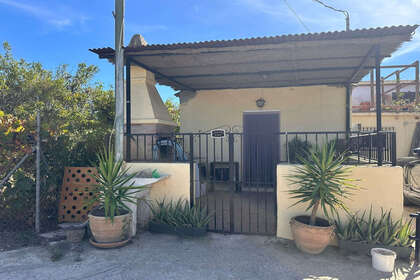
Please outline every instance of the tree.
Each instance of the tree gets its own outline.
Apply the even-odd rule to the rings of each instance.
[[[39,62],[27,62],[22,59],[17,60],[13,56],[9,44],[3,43],[4,52],[0,54],[0,109],[1,113],[0,121],[8,124],[9,128],[1,127],[0,132],[0,141],[2,150],[0,154],[0,178],[3,178],[5,174],[21,156],[28,152],[28,148],[33,144],[36,124],[35,120],[36,112],[40,110],[41,120],[41,131],[43,159],[42,169],[43,179],[42,188],[46,194],[47,190],[53,193],[57,191],[61,185],[63,166],[89,166],[96,158],[95,154],[109,136],[113,126],[114,116],[114,95],[113,90],[106,90],[100,83],[93,83],[92,79],[99,69],[95,66],[80,63],[74,73],[69,72],[66,65],[59,65],[56,71],[45,70]],[[19,187],[33,191],[34,157],[30,157],[11,180],[6,185],[6,190],[0,191],[3,195],[0,201],[0,214],[7,201],[7,194],[19,195]]]
[[[176,132],[179,132],[180,126],[180,111],[179,104],[175,102],[172,98],[168,98],[165,102],[165,106],[167,107],[169,114],[174,122],[175,122],[177,126],[176,128]]]

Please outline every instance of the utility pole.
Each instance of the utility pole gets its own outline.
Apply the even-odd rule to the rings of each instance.
[[[37,108],[36,119],[36,195],[35,216],[35,229],[36,233],[40,233],[40,153],[41,153],[40,149],[41,149],[40,145],[41,141],[40,132],[40,110],[41,109]],[[39,97],[37,97],[37,101],[37,106],[39,106]]]
[[[123,160],[124,117],[124,52],[123,48],[124,40],[124,16],[125,0],[115,0],[115,10],[114,14],[115,22],[115,105],[115,152],[116,160]]]
[[[320,0],[312,0],[314,1],[329,9],[333,10],[337,12],[343,13],[345,17],[346,25],[346,31],[350,31],[350,18],[349,13],[345,10],[338,9],[334,7],[327,4]]]

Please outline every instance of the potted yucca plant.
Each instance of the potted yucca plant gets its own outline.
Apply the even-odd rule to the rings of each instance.
[[[336,154],[335,143],[331,142],[322,146],[320,150],[311,151],[304,157],[298,155],[301,165],[297,166],[293,174],[288,177],[292,185],[298,186],[297,188],[288,191],[292,199],[299,199],[292,206],[303,204],[307,205],[306,211],[311,211],[310,215],[303,215],[292,218],[290,222],[292,233],[297,247],[301,250],[308,253],[315,254],[321,253],[329,243],[334,233],[334,225],[327,220],[317,217],[318,210],[322,210],[327,219],[331,220],[332,214],[337,214],[337,209],[341,208],[346,209],[343,199],[348,198],[350,191],[358,188],[350,182],[354,181],[348,178],[351,169],[342,165],[347,159],[346,154]]]
[[[132,179],[138,174],[129,174],[128,169],[124,164],[122,160],[116,160],[114,154],[112,145],[103,149],[103,151],[97,154],[98,160],[97,174],[90,175],[97,182],[94,186],[93,197],[88,203],[88,205],[98,205],[88,214],[90,230],[93,236],[93,244],[101,244],[120,243],[129,239],[130,235],[129,231],[131,219],[131,214],[127,203],[137,203],[136,193],[144,190],[145,186],[133,186]]]

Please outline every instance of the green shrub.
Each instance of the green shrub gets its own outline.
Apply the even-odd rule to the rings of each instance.
[[[189,202],[183,199],[178,199],[177,201],[173,201],[167,202],[164,200],[153,203],[150,206],[152,214],[152,222],[160,223],[169,225],[175,227],[202,228],[207,226],[211,219],[211,215],[207,213],[207,209],[202,207],[198,204],[190,208]]]
[[[413,243],[408,236],[415,234],[412,228],[412,221],[406,222],[401,218],[395,221],[391,216],[391,210],[385,212],[381,207],[381,214],[379,218],[374,218],[371,207],[368,213],[366,210],[360,215],[356,214],[350,214],[347,224],[342,223],[338,216],[336,222],[336,234],[341,240],[360,241],[364,241],[371,244],[377,244],[387,246],[397,246],[408,247]]]
[[[293,139],[287,143],[288,145],[287,150],[288,148],[288,159],[290,163],[300,163],[299,156],[303,158],[308,159],[309,151],[311,150],[312,146],[309,142],[301,140],[299,138],[295,138]]]
[[[44,68],[41,64],[28,62],[14,57],[8,44],[4,44],[3,51],[0,49],[0,179],[3,179],[6,175],[25,154],[31,153],[36,125],[36,113],[40,111],[41,123],[41,213],[41,230],[46,230],[43,225],[47,222],[53,226],[52,221],[57,220],[57,202],[62,183],[63,170],[65,166],[91,166],[91,162],[97,163],[96,154],[98,148],[106,144],[112,129],[114,117],[114,106],[115,102],[113,90],[108,90],[98,83],[94,83],[92,79],[99,69],[95,66],[80,63],[75,71],[70,72],[65,65],[58,66],[56,71],[50,71]],[[33,225],[35,188],[35,157],[32,153],[15,174],[0,189],[0,224],[6,224],[7,228],[0,225],[0,230],[17,228],[9,223],[13,221],[19,225]]]

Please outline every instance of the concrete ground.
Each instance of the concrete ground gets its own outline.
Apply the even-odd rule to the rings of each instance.
[[[292,279],[353,279],[357,280],[374,279],[420,279],[420,271],[405,263],[399,263],[393,275],[377,272],[371,268],[370,259],[366,256],[341,256],[336,248],[329,248],[323,254],[316,256],[307,255],[298,251],[292,243],[278,240],[272,237],[241,235],[235,235],[209,234],[206,238],[188,239],[175,236],[149,233],[140,233],[132,243],[120,249],[106,250],[93,248],[86,241],[83,245],[82,260],[78,262],[74,261],[74,254],[70,252],[59,261],[51,262],[48,249],[41,247],[33,247],[0,253],[0,280],[55,279],[160,279],[164,280],[177,279]]]

